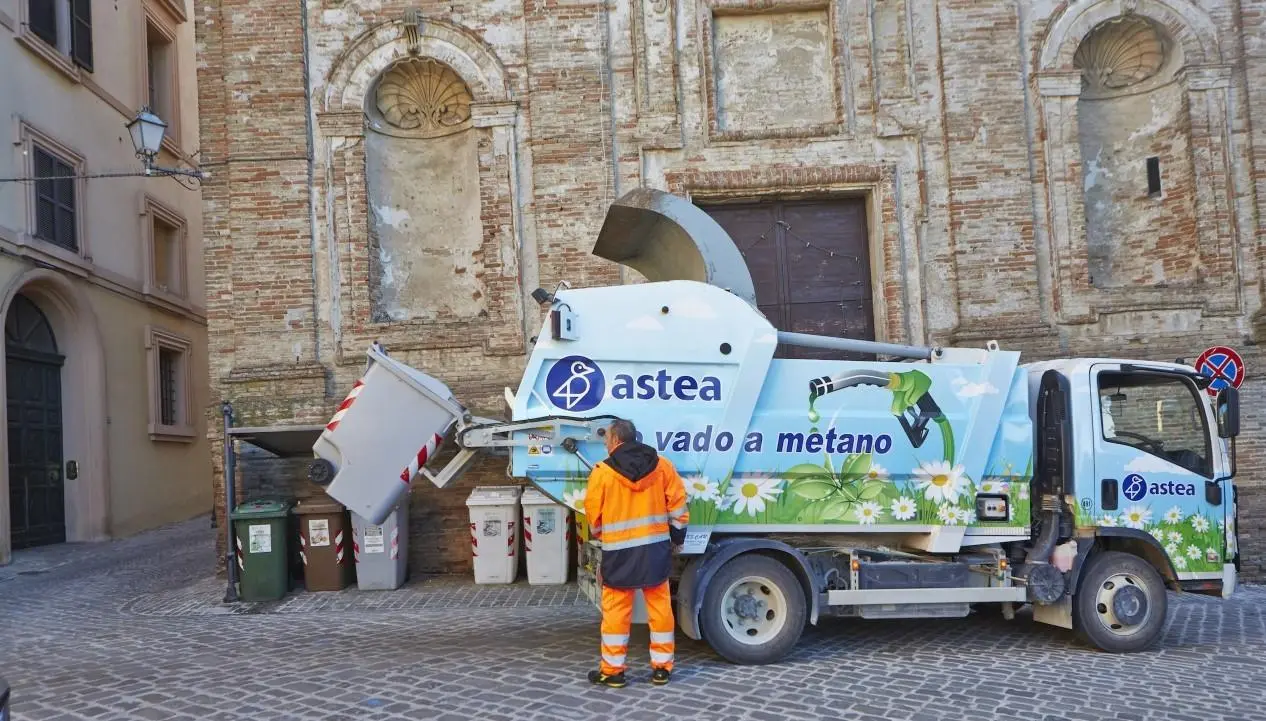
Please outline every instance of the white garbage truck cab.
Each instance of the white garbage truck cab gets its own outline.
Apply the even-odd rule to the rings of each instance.
[[[614,417],[632,420],[644,442],[674,463],[686,484],[691,518],[675,594],[678,625],[734,663],[773,663],[794,648],[806,624],[827,613],[872,618],[957,617],[992,606],[1008,617],[1028,605],[1037,621],[1075,630],[1101,649],[1125,653],[1150,647],[1164,632],[1170,590],[1227,596],[1236,586],[1235,439],[1239,431],[1239,399],[1234,387],[1210,397],[1206,378],[1184,363],[1078,358],[1027,364],[995,341],[982,348],[928,348],[779,331],[758,310],[750,276],[733,242],[706,214],[682,198],[639,188],[613,204],[593,253],[638,269],[648,283],[535,293],[550,312],[533,344],[518,390],[506,389],[507,419],[477,418],[440,381],[371,348],[368,369],[317,442],[310,477],[353,511],[377,523],[420,476],[444,487],[484,452],[508,455],[509,473],[581,513],[589,470],[604,458],[603,432]],[[796,346],[839,351],[840,359],[791,359],[776,351]],[[444,443],[457,444],[457,456],[435,472],[427,464]],[[581,559],[600,577],[600,544],[591,541]]]

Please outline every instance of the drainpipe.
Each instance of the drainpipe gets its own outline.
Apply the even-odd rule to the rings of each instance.
[[[235,457],[230,432],[232,424],[232,407],[230,402],[226,401],[222,403],[224,456],[225,513],[226,552],[225,557],[228,582],[223,603],[236,603],[239,599],[237,588],[238,578],[234,547],[235,543],[233,524],[230,517],[235,504]]]

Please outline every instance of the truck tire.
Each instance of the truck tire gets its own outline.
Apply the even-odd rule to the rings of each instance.
[[[1168,606],[1167,589],[1159,573],[1145,560],[1132,554],[1113,551],[1093,553],[1082,575],[1080,586],[1073,600],[1074,624],[1079,634],[1090,643],[1104,651],[1115,653],[1131,653],[1146,650],[1159,640],[1165,629]]]
[[[770,557],[748,552],[725,563],[711,580],[704,594],[700,617],[702,635],[712,648],[726,660],[739,665],[761,665],[779,661],[796,645],[804,629],[807,613],[805,596],[799,579],[781,563]]]

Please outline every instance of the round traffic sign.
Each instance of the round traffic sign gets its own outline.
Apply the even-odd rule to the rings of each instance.
[[[1197,360],[1194,367],[1203,375],[1213,379],[1206,390],[1211,394],[1215,394],[1228,386],[1239,388],[1245,377],[1245,367],[1242,359],[1232,348],[1221,346],[1214,346],[1203,352]]]

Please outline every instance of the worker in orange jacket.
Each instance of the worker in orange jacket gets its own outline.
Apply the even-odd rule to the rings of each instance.
[[[688,520],[687,500],[683,483],[671,461],[658,455],[655,449],[636,440],[636,429],[631,421],[618,419],[606,429],[605,440],[609,457],[592,468],[583,505],[592,537],[602,543],[600,582],[602,586],[601,667],[587,676],[592,683],[618,688],[625,686],[626,657],[635,592],[641,588],[648,612],[652,683],[659,685],[668,683],[674,665],[675,627],[668,582],[674,550],[684,542]]]

